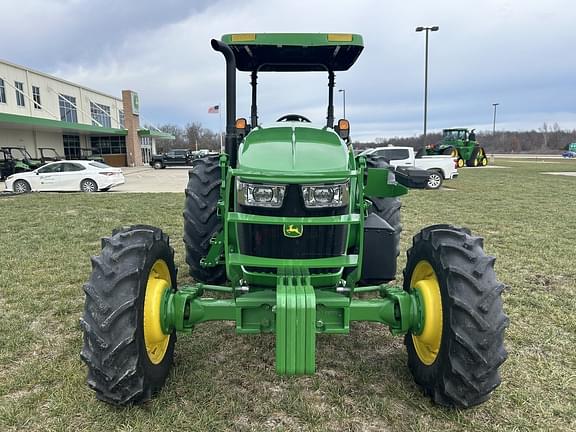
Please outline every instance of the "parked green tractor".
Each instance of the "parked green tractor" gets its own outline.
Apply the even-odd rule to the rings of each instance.
[[[316,334],[348,334],[353,321],[380,322],[395,335],[403,335],[407,351],[407,364],[417,384],[437,403],[452,407],[469,407],[485,401],[500,383],[499,367],[507,357],[503,342],[507,320],[500,295],[505,286],[495,278],[494,258],[483,253],[483,240],[466,229],[446,224],[429,226],[416,234],[409,249],[401,286],[388,284],[396,278],[401,226],[399,197],[408,191],[395,180],[386,162],[355,155],[349,140],[349,121],[334,118],[335,73],[350,69],[363,49],[363,37],[353,34],[233,34],[211,41],[212,48],[224,56],[226,63],[226,133],[224,154],[197,159],[189,173],[184,210],[184,237],[186,260],[195,283],[177,287],[174,254],[167,235],[155,226],[138,225],[121,228],[102,240],[102,253],[92,258],[92,273],[84,288],[86,298],[83,319],[84,343],[81,355],[88,368],[88,383],[99,399],[119,406],[147,401],[164,386],[172,364],[177,333],[191,333],[206,321],[234,321],[237,335],[275,333],[275,367],[278,375],[302,375],[315,373]],[[325,123],[314,125],[302,114],[287,114],[270,124],[261,124],[257,107],[257,80],[259,72],[323,72],[328,74],[328,105]],[[236,70],[250,73],[252,90],[250,119],[236,119]],[[372,297],[357,294],[372,292]]]
[[[489,163],[485,151],[476,140],[474,129],[469,130],[465,128],[452,128],[448,129],[444,129],[441,143],[438,145],[427,147],[427,154],[437,154],[452,155],[456,161],[457,167],[460,168],[465,165],[469,167],[485,166]]]

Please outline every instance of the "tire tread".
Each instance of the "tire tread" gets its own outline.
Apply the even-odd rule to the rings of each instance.
[[[207,268],[200,266],[200,260],[207,255],[210,248],[210,239],[222,229],[222,222],[217,213],[218,202],[220,195],[221,176],[218,156],[210,156],[195,160],[192,168],[189,172],[189,180],[185,192],[185,205],[183,214],[184,222],[184,240],[186,252],[186,262],[189,267],[189,273],[197,282],[218,284],[226,281],[225,265]]]
[[[429,366],[423,365],[415,353],[411,334],[406,335],[405,342],[408,348],[408,365],[418,385],[437,403],[451,407],[466,408],[485,402],[501,381],[498,369],[507,357],[503,342],[505,330],[509,321],[503,310],[501,296],[504,285],[498,281],[494,270],[495,258],[484,254],[482,238],[472,236],[469,230],[449,225],[435,225],[424,229],[414,236],[412,246],[408,252],[408,264],[404,272],[404,288],[409,289],[410,271],[419,259],[424,259],[424,249],[435,258],[437,275],[441,285],[445,282],[445,292],[441,286],[443,309],[449,312],[443,323],[449,328],[444,328],[440,351],[435,362]]]
[[[86,295],[84,313],[80,321],[84,334],[84,341],[80,356],[88,367],[87,384],[95,391],[98,399],[116,405],[121,405],[144,402],[160,389],[159,385],[145,378],[139,358],[140,343],[137,336],[138,328],[138,300],[141,296],[140,269],[144,265],[147,253],[156,242],[162,242],[173,260],[174,251],[169,244],[169,238],[160,229],[144,225],[136,225],[114,230],[113,236],[101,239],[103,248],[99,256],[92,257],[92,275],[83,288]],[[176,337],[172,336],[172,348]]]

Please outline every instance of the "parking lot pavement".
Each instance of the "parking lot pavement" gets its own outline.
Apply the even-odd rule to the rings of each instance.
[[[143,166],[141,167],[123,167],[122,170],[124,174],[126,182],[122,185],[111,189],[108,193],[134,193],[153,192],[157,193],[174,192],[184,192],[188,179],[188,171],[191,167],[168,167],[164,169],[156,170],[150,167]],[[4,182],[0,182],[0,192],[4,191],[5,187]]]
[[[112,193],[170,192],[183,192],[187,184],[189,167],[168,167],[164,169],[156,170],[150,167],[143,167],[123,167],[122,170],[126,179],[126,183],[110,190],[111,194]]]

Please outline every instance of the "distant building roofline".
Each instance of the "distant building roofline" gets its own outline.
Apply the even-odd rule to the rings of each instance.
[[[0,113],[0,125],[16,127],[21,126],[28,126],[34,129],[51,131],[72,132],[77,133],[84,132],[90,135],[127,135],[127,129],[108,128],[81,123],[74,123],[24,115],[20,115],[4,113]]]
[[[1,59],[0,58],[0,63],[13,67],[17,68],[54,80],[75,87],[103,96],[114,99],[122,103],[122,98],[115,96],[110,95],[94,89],[90,88],[84,86],[43,72],[24,66]]]

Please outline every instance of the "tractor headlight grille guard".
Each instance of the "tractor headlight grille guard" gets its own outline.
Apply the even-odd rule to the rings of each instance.
[[[342,207],[348,205],[349,199],[349,184],[347,181],[346,183],[321,185],[302,185],[302,193],[305,205],[308,208]]]
[[[286,185],[256,184],[247,183],[237,180],[237,186],[238,200],[239,204],[249,206],[276,208],[280,208],[282,205],[285,193]]]

